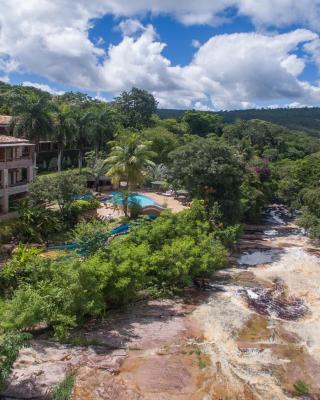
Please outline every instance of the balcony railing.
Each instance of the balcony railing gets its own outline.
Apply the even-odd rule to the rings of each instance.
[[[4,158],[2,157],[0,158],[0,162],[7,162],[23,160],[27,160],[32,159],[31,155],[24,155],[26,156],[16,157],[8,157]]]
[[[28,184],[28,181],[26,180],[22,180],[24,181],[21,181],[11,184],[8,185],[8,187],[15,187],[22,186]]]

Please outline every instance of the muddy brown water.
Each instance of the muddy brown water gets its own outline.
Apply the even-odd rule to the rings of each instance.
[[[89,400],[214,400],[278,400],[294,398],[294,384],[300,379],[310,387],[308,399],[320,399],[320,266],[319,251],[291,224],[289,230],[275,207],[268,214],[266,234],[262,227],[250,227],[240,247],[240,253],[232,256],[229,268],[219,272],[214,280],[200,283],[201,289],[190,289],[182,299],[151,301],[134,305],[124,312],[115,313],[104,321],[91,321],[72,335],[75,341],[83,346],[64,345],[53,342],[44,336],[36,339],[30,348],[21,350],[2,398],[11,399],[45,399],[54,385],[62,381],[65,375],[70,372],[76,374],[72,399]]]

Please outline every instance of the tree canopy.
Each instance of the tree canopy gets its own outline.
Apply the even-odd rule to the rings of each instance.
[[[204,199],[210,204],[218,203],[226,219],[232,221],[239,217],[240,209],[239,210],[240,188],[244,173],[244,166],[239,155],[237,155],[231,147],[206,139],[199,138],[199,139],[177,149],[170,154],[171,166],[171,173],[174,182],[177,187],[183,187],[188,190],[193,197]]]
[[[157,106],[157,102],[153,95],[144,90],[139,89],[134,87],[130,92],[125,91],[119,96],[115,100],[115,107],[119,110],[122,120],[122,122],[125,128],[132,128],[139,129],[150,126],[151,120],[152,115],[156,112]]]

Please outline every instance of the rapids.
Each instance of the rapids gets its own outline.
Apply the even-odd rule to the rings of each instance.
[[[208,302],[200,306],[194,313],[204,332],[203,346],[210,357],[214,375],[220,386],[214,382],[213,398],[277,400],[292,398],[294,384],[300,379],[310,386],[310,398],[320,398],[320,259],[310,253],[313,248],[307,239],[293,226],[295,233],[281,235],[277,224],[285,225],[281,210],[273,207],[266,217],[266,222],[269,226],[263,233],[267,234],[268,238],[247,240],[248,248],[242,245],[242,253],[238,255],[233,267],[217,274],[227,279],[223,292],[212,294]],[[238,267],[246,267],[245,272],[240,272]]]
[[[303,399],[320,399],[320,264],[319,251],[290,221],[290,216],[284,208],[273,206],[265,214],[265,225],[248,227],[243,239],[239,245],[239,253],[232,255],[229,268],[219,272],[213,281],[198,282],[197,287],[188,291],[183,299],[161,300],[137,304],[123,312],[115,313],[108,319],[101,321],[91,321],[80,330],[74,333],[74,338],[86,342],[86,346],[65,345],[54,343],[47,336],[40,336],[34,340],[30,348],[21,350],[4,395],[6,399],[45,399],[53,385],[61,381],[68,371],[75,374],[74,399],[85,400],[278,400],[294,398],[294,384],[301,379],[309,386],[309,394]]]

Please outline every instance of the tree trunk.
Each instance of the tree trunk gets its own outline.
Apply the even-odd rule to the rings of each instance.
[[[34,155],[34,168],[36,171],[37,165],[37,151],[35,148]]]
[[[95,144],[95,157],[97,161],[99,157],[99,143],[98,140]]]
[[[61,172],[62,168],[63,151],[63,145],[60,144],[59,146],[58,153],[58,158],[57,162],[58,172]]]
[[[79,169],[80,173],[82,171],[83,161],[83,148],[82,144],[80,144],[79,149]]]
[[[34,174],[36,174],[37,168],[37,158],[39,143],[39,139],[40,138],[36,137],[34,143],[35,143],[34,150],[33,158],[34,170]]]
[[[126,194],[124,195],[123,206],[123,210],[126,218],[127,216],[128,218],[128,198]]]
[[[95,191],[98,192],[99,192],[99,178],[98,176],[95,180]]]

